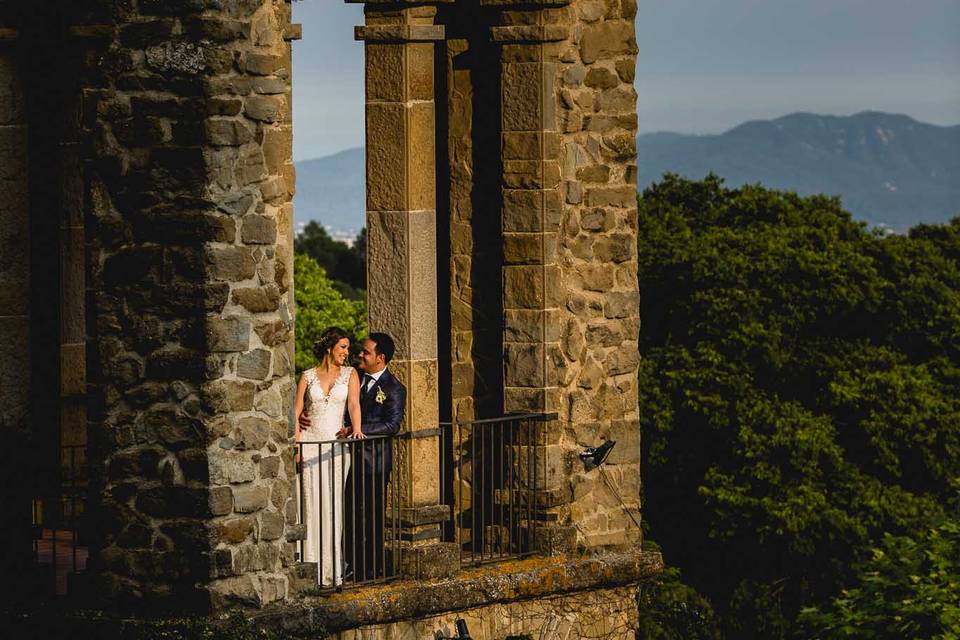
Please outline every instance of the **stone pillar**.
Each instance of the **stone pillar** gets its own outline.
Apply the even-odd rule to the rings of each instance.
[[[447,574],[455,568],[455,550],[440,542],[440,523],[449,516],[446,508],[440,506],[438,428],[436,205],[434,58],[434,42],[443,38],[443,27],[434,24],[436,8],[426,3],[403,2],[387,4],[368,1],[365,8],[365,25],[356,28],[356,38],[364,42],[366,73],[366,123],[369,329],[391,334],[398,349],[389,369],[408,387],[404,437],[396,442],[398,449],[394,471],[400,506],[404,546],[400,570],[414,578]]]
[[[500,8],[499,23],[491,28],[491,37],[500,50],[500,108],[503,266],[502,273],[504,380],[504,412],[509,413],[533,413],[554,414],[559,411],[561,400],[557,368],[559,309],[563,293],[557,256],[558,236],[561,220],[560,162],[556,80],[561,45],[571,35],[566,0],[543,0],[536,2],[506,2],[502,0],[481,0],[481,4]],[[539,424],[538,439],[522,449],[523,460],[537,461],[539,519],[533,544],[543,552],[568,551],[576,535],[572,526],[559,524],[561,519],[552,508],[562,503],[569,472],[561,442],[562,429],[555,420]]]
[[[492,39],[501,45],[502,191],[504,343],[504,407],[506,411],[557,413],[559,420],[546,424],[536,452],[542,480],[538,502],[541,520],[551,524],[538,527],[538,545],[545,551],[636,543],[640,534],[632,519],[639,520],[639,428],[636,384],[639,320],[636,264],[636,95],[632,85],[636,49],[633,21],[635,2],[609,3],[586,0],[481,0],[481,4],[499,9],[500,23],[491,30]],[[585,473],[576,454],[609,438],[618,442],[605,472],[632,513],[627,513],[598,472]]]
[[[9,575],[25,575],[32,555],[30,493],[35,488],[28,483],[31,474],[26,466],[34,455],[31,443],[33,428],[31,421],[31,392],[33,388],[31,377],[31,243],[28,183],[28,129],[25,112],[24,93],[18,66],[18,30],[0,27],[0,433],[7,443],[8,462],[0,470],[0,476],[8,512],[8,519],[0,530],[0,544],[5,550],[0,569]],[[29,584],[20,583],[28,592],[27,597],[31,596]]]
[[[30,430],[31,375],[30,358],[30,226],[27,160],[28,139],[22,87],[15,52],[18,33],[13,29],[0,27],[0,245],[2,252],[0,259],[0,424],[3,428],[26,432]]]
[[[577,458],[570,460],[569,504],[558,511],[579,525],[579,544],[591,547],[639,544],[640,496],[640,438],[637,379],[640,316],[637,268],[636,93],[633,85],[637,51],[634,20],[638,5],[632,0],[612,4],[578,0],[568,8],[578,37],[563,44],[556,78],[559,127],[561,131],[562,223],[558,252],[563,290],[558,328],[561,348],[555,356],[561,393],[560,414],[570,436],[562,444],[573,452],[609,439],[618,442],[605,465],[607,479],[626,504],[626,510],[597,470],[586,473]]]
[[[288,597],[288,569],[294,558],[286,524],[297,516],[291,490],[295,480],[288,418],[293,389],[291,198],[293,189],[290,110],[290,5],[282,0],[217,4],[142,0],[134,6],[120,3],[92,16],[99,23],[74,25],[74,32],[98,33],[104,44],[83,79],[83,111],[92,154],[85,172],[91,294],[89,304],[92,357],[87,373],[96,395],[89,427],[99,534],[90,558],[95,584],[89,591],[115,607],[134,611],[168,609],[183,612],[235,605],[259,606]]]

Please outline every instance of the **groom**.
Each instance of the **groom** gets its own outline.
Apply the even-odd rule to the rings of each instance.
[[[379,439],[354,441],[352,461],[345,493],[345,557],[357,581],[386,576],[385,564],[392,560],[384,553],[385,501],[386,488],[389,483],[393,457],[393,440]],[[366,436],[390,436],[399,433],[405,410],[406,388],[387,368],[395,352],[394,340],[386,333],[372,333],[362,343],[359,358],[359,368],[363,375],[360,392],[361,414],[361,431]],[[346,437],[350,433],[349,418],[348,425],[338,433],[338,437]]]

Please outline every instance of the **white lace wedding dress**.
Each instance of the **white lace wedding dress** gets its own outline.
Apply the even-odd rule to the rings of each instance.
[[[344,490],[350,466],[350,450],[346,445],[333,443],[312,444],[336,439],[336,432],[343,428],[348,392],[348,383],[353,368],[344,366],[327,396],[317,378],[315,368],[303,373],[307,382],[303,412],[310,417],[310,427],[301,431],[303,480],[303,521],[307,526],[307,534],[304,546],[304,562],[318,562],[318,581],[323,586],[336,586],[343,582],[344,560],[343,546]]]

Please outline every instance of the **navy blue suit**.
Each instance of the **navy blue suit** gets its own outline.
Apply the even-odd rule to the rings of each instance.
[[[385,511],[385,493],[392,469],[394,443],[392,439],[358,440],[353,446],[353,458],[346,489],[345,540],[348,546],[346,558],[353,571],[355,580],[368,580],[393,574],[393,557],[384,549]],[[367,436],[391,436],[398,433],[405,414],[406,388],[389,370],[385,370],[364,394],[361,377],[361,432]],[[379,395],[381,402],[376,402]]]

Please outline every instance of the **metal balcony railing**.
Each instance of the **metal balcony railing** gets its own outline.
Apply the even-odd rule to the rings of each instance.
[[[544,423],[556,418],[556,414],[537,413],[505,416],[468,422],[442,424],[443,442],[441,449],[441,482],[444,503],[452,506],[453,520],[444,527],[444,539],[458,543],[462,565],[475,565],[521,557],[533,553],[538,521],[536,502],[538,492],[545,482],[545,467],[537,452],[543,442]]]
[[[332,440],[317,442],[302,442],[297,446],[298,462],[298,498],[300,521],[307,529],[306,538],[299,542],[299,556],[302,561],[317,564],[318,588],[322,590],[364,585],[388,581],[399,576],[400,552],[398,482],[399,473],[394,468],[396,436],[372,436],[362,440]]]

